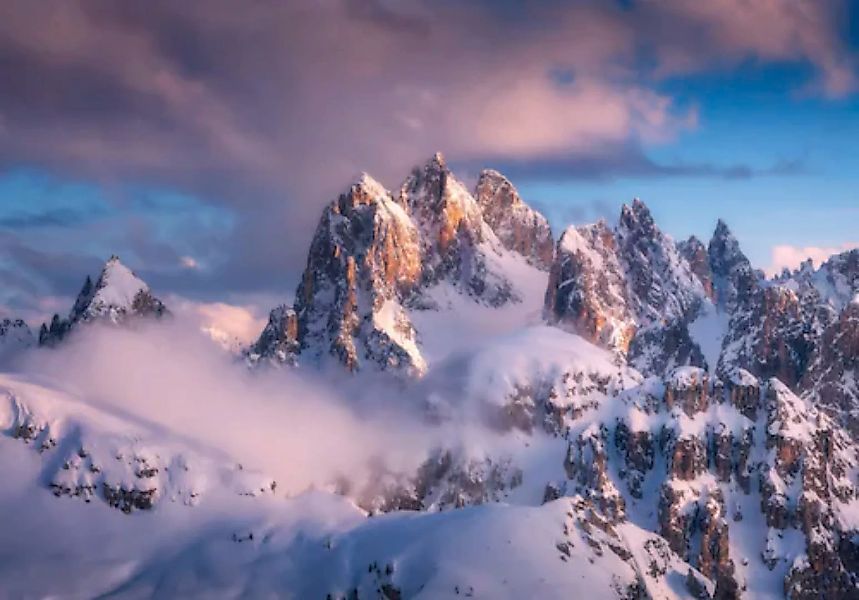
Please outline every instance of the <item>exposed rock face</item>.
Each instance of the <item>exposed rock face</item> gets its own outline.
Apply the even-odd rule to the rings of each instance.
[[[473,459],[459,451],[436,450],[418,469],[414,477],[406,478],[381,470],[374,474],[372,486],[361,490],[350,490],[346,481],[341,482],[340,492],[356,496],[360,506],[373,514],[401,510],[443,510],[502,501],[510,491],[522,484],[522,471],[507,459]]]
[[[544,216],[523,202],[517,190],[507,178],[493,170],[485,170],[480,173],[474,196],[483,212],[483,217],[505,247],[522,255],[533,265],[543,270],[550,270],[554,251],[554,241],[549,223]]]
[[[615,234],[603,220],[595,224],[582,227],[570,227],[563,233],[558,243],[554,262],[551,269],[545,302],[546,315],[549,321],[571,330],[596,343],[626,352],[635,332],[635,319],[627,304],[627,296],[623,271],[618,255]]]
[[[695,315],[704,292],[702,285],[693,273],[689,264],[678,252],[674,243],[657,228],[650,212],[642,201],[635,199],[632,204],[623,206],[617,232],[619,252],[625,267],[631,309],[641,323],[663,322],[677,320],[685,320]]]
[[[698,345],[692,338],[689,331],[688,321],[679,319],[663,323],[656,323],[639,330],[633,339],[629,349],[628,358],[631,365],[641,372],[651,374],[665,374],[670,373],[676,368],[684,366],[691,366],[705,369],[709,368],[706,358]]]
[[[483,217],[481,208],[462,183],[448,169],[442,155],[437,152],[424,167],[415,168],[401,187],[397,201],[409,214],[420,234],[422,282],[427,287],[445,279],[477,300],[495,306],[519,299],[511,283],[496,263],[503,246]]]
[[[295,336],[275,316],[249,353],[253,360],[268,359],[289,363],[299,361],[319,364],[333,358],[353,372],[369,367],[420,377],[427,368],[418,346],[416,332],[405,308],[422,309],[432,305],[424,293],[437,284],[445,283],[476,301],[493,307],[521,300],[505,271],[505,260],[512,256],[484,219],[482,208],[447,167],[441,154],[436,154],[424,165],[413,170],[395,197],[367,174],[362,175],[349,190],[326,208],[314,236],[294,307],[297,323]],[[525,247],[546,221],[522,202],[512,187],[489,188],[488,178],[481,188],[487,207],[501,231],[505,214],[531,215],[534,229],[513,231],[509,243],[522,242],[513,249],[527,255]],[[533,245],[536,257],[540,256],[541,241]],[[509,202],[513,208],[505,211],[501,205]]]
[[[732,316],[720,359],[719,372],[726,376],[737,368],[743,368],[762,378],[776,376],[794,389],[805,372],[816,346],[816,337],[812,321],[808,318],[796,293],[784,286],[769,286],[757,290],[746,300],[738,304],[737,310]]]
[[[283,304],[271,311],[268,323],[258,339],[248,351],[248,357],[252,363],[259,361],[261,357],[267,357],[279,363],[288,364],[296,364],[297,355],[300,348],[298,340],[298,320],[295,311]]]
[[[758,278],[750,262],[740,248],[739,244],[725,222],[719,219],[708,249],[711,275],[718,305],[731,312],[740,304],[746,302],[758,287]]]
[[[691,364],[704,365],[703,354],[688,334],[688,324],[697,314],[707,292],[673,242],[658,229],[644,203],[637,199],[630,205],[624,205],[617,228],[612,230],[603,222],[588,226],[567,228],[558,243],[545,301],[545,313],[549,321],[579,333],[590,340],[628,355],[633,364],[645,373],[664,373],[676,366]]]
[[[676,369],[667,377],[665,385],[665,406],[670,410],[676,406],[682,409],[688,416],[692,417],[697,413],[707,411],[712,393],[712,387],[710,379],[706,371],[700,368],[692,367],[682,367]]]
[[[812,362],[801,383],[804,395],[817,405],[838,419],[852,433],[854,440],[859,440],[859,295],[845,307],[838,318],[825,331]]]
[[[759,382],[751,373],[742,369],[738,369],[732,373],[727,385],[730,403],[745,416],[752,421],[757,420],[757,415],[761,405],[761,390]]]
[[[606,443],[608,432],[606,428],[589,427],[579,435],[575,443],[570,443],[564,463],[568,478],[574,482],[576,492],[589,499],[602,515],[614,524],[625,519],[625,501],[609,476]]]
[[[417,374],[423,372],[425,364],[414,342],[414,331],[399,301],[419,285],[421,276],[421,251],[418,231],[403,209],[380,184],[365,174],[325,210],[311,245],[306,269],[298,289],[295,307],[301,356],[317,362],[333,357],[351,370],[358,370],[367,362]],[[280,343],[289,345],[289,340],[280,335]],[[264,343],[259,349],[271,351]]]
[[[764,281],[758,278],[725,225],[721,221],[710,247],[711,263],[718,297],[727,310],[732,311],[719,362],[718,373],[728,380],[740,368],[762,378],[776,377],[793,390],[797,391],[838,418],[855,436],[859,435],[856,423],[859,405],[855,382],[856,369],[855,322],[856,309],[850,307],[859,287],[859,251],[850,251],[832,257],[816,270],[809,260],[794,272],[786,272],[771,281]]]
[[[685,241],[678,242],[677,247],[679,252],[687,261],[692,271],[700,281],[707,297],[714,301],[716,300],[716,294],[713,279],[713,275],[710,264],[710,256],[707,247],[697,237],[693,235]]]
[[[140,279],[114,255],[108,260],[95,284],[88,276],[68,317],[64,319],[55,314],[50,324],[42,324],[39,336],[39,345],[54,345],[80,324],[96,322],[118,325],[130,323],[139,318],[159,318],[170,314],[165,305],[153,295],[148,285]]]
[[[506,272],[506,262],[512,255],[484,219],[483,210],[461,182],[449,171],[441,154],[435,154],[424,166],[413,169],[395,197],[366,173],[324,211],[312,243],[294,307],[297,327],[283,324],[279,314],[273,314],[268,326],[249,352],[253,363],[263,359],[289,363],[299,361],[320,364],[332,357],[353,372],[368,367],[419,377],[427,370],[406,307],[417,310],[435,306],[424,294],[433,286],[444,283],[477,302],[494,307],[521,300]],[[529,208],[501,175],[486,176],[480,192],[497,228],[511,234],[506,240],[514,250],[533,260],[545,258],[546,240],[540,237],[549,231],[544,218]],[[529,221],[531,229],[518,229],[503,219],[513,213]],[[495,188],[490,185],[490,179],[499,183]]]

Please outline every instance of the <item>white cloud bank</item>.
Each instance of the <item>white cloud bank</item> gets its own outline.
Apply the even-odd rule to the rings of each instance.
[[[859,248],[859,241],[854,241],[831,247],[811,246],[777,245],[772,248],[771,255],[771,263],[767,270],[767,274],[771,276],[779,274],[785,268],[793,270],[806,260],[811,259],[815,267],[819,267],[821,263],[825,262],[830,256],[853,249]]]

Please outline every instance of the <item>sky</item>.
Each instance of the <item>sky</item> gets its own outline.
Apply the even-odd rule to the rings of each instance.
[[[679,240],[693,233],[706,241],[720,217],[730,225],[755,266],[772,271],[859,245],[859,6],[848,1],[790,0],[533,1],[493,0],[260,0],[240,6],[229,0],[200,3],[44,0],[4,0],[0,12],[0,315],[21,316],[35,323],[55,312],[66,313],[83,280],[115,252],[160,294],[210,315],[243,313],[243,329],[254,329],[271,306],[290,299],[303,267],[309,242],[322,210],[362,170],[396,189],[412,167],[441,150],[456,173],[470,183],[485,166],[507,173],[525,199],[546,214],[557,234],[568,225],[617,218],[621,204],[639,196],[649,205],[660,227]]]

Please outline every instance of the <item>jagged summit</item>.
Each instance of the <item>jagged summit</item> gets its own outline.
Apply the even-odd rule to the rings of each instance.
[[[364,191],[363,197],[372,200],[376,200],[389,197],[390,193],[382,184],[366,172],[362,172],[353,180],[352,187],[357,188]]]
[[[715,302],[716,297],[708,249],[701,240],[694,235],[684,241],[678,242],[677,247],[681,255],[688,261],[693,273],[697,276],[710,300]]]
[[[64,338],[77,324],[96,321],[119,325],[133,318],[144,317],[160,317],[170,313],[164,304],[151,293],[149,286],[130,269],[122,263],[118,255],[112,255],[105,264],[96,283],[87,277],[68,317],[64,320],[55,314],[50,324],[43,324],[40,331],[39,340],[40,345],[52,345]]]
[[[636,197],[632,201],[631,205],[623,204],[621,210],[620,222],[618,227],[619,231],[628,231],[639,230],[648,235],[653,235],[658,231],[651,213],[648,207],[641,199]]]
[[[352,370],[359,370],[369,365],[419,375],[426,369],[406,307],[432,307],[432,302],[423,296],[437,286],[447,286],[480,304],[495,307],[521,300],[506,271],[509,252],[486,220],[478,202],[448,168],[440,152],[423,164],[414,168],[394,196],[366,173],[359,176],[347,191],[325,209],[309,249],[307,265],[296,295],[297,339],[288,339],[281,327],[268,328],[250,353],[284,362],[272,348],[293,347],[304,361],[323,362],[332,356]],[[516,197],[516,205],[528,231],[514,232],[528,238],[539,233],[542,246],[534,255],[546,259],[545,244],[552,239],[547,221]],[[488,206],[502,199],[486,197]]]
[[[630,204],[622,207],[618,224],[612,229],[603,221],[593,225],[567,228],[558,243],[546,298],[545,314],[550,321],[627,355],[632,364],[646,373],[655,372],[662,373],[674,366],[688,364],[703,365],[702,350],[689,338],[688,325],[696,316],[707,294],[701,282],[671,239],[660,231],[645,203],[637,198]]]
[[[722,308],[730,312],[736,309],[738,304],[746,303],[758,285],[758,277],[746,255],[742,251],[738,241],[724,221],[719,219],[708,247],[708,251],[710,259],[710,268],[713,276],[717,299],[717,304]]]
[[[421,233],[425,275],[429,279],[438,279],[444,276],[456,266],[458,255],[467,250],[465,246],[476,245],[484,241],[486,232],[480,208],[463,183],[456,178],[447,167],[441,155],[436,153],[426,164],[413,170],[400,188],[399,201],[407,210]]]
[[[483,213],[483,217],[505,248],[523,255],[529,263],[543,270],[550,268],[554,250],[554,241],[550,225],[545,217],[523,201],[514,185],[505,176],[494,170],[488,169],[481,172],[475,189],[474,196]]]
[[[388,365],[399,370],[418,373],[423,369],[422,357],[398,345],[394,338],[414,336],[410,326],[397,319],[400,328],[397,332],[378,325],[375,315],[384,309],[389,302],[395,304],[386,309],[398,315],[403,314],[398,299],[407,295],[420,283],[421,269],[419,233],[406,213],[384,188],[369,176],[364,176],[324,210],[309,250],[306,268],[296,294],[294,327],[276,309],[255,348],[260,357],[291,363],[295,354],[300,353],[310,361],[320,363],[328,357],[334,356],[350,370],[359,370],[366,364]]]

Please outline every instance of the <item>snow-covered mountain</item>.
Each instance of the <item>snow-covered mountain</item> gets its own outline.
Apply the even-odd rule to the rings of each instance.
[[[569,226],[555,242],[545,218],[523,201],[513,184],[497,171],[482,171],[472,195],[437,154],[413,170],[395,193],[364,173],[322,212],[293,305],[278,306],[245,357],[253,365],[283,365],[282,369],[251,369],[219,359],[213,367],[200,364],[202,354],[156,340],[151,357],[161,388],[137,362],[151,332],[111,328],[82,358],[69,341],[46,355],[52,366],[0,377],[0,464],[8,476],[0,492],[0,510],[21,518],[0,531],[0,581],[12,596],[439,598],[854,598],[859,591],[859,250],[768,279],[753,267],[726,223],[719,221],[708,244],[694,237],[677,243],[661,230],[642,200],[623,206],[617,222]],[[50,345],[84,322],[119,324],[167,312],[145,284],[113,257],[95,284],[88,279],[69,317],[42,329],[42,345]],[[130,364],[108,368],[112,337],[142,336]],[[81,382],[61,368],[65,351],[88,366]],[[333,412],[327,393],[343,397]]]
[[[280,327],[286,307],[276,308],[264,332],[248,353],[252,361],[322,364],[333,359],[353,371],[370,368],[418,377],[427,372],[420,328],[415,328],[415,314],[444,311],[451,294],[483,308],[499,308],[522,303],[533,281],[542,279],[539,267],[545,268],[547,257],[546,241],[552,236],[544,217],[526,205],[508,182],[486,172],[478,185],[478,196],[500,231],[506,232],[504,244],[484,217],[484,209],[447,167],[442,154],[435,154],[424,166],[413,169],[396,197],[368,174],[362,174],[345,193],[325,209],[312,242],[294,307],[296,327]],[[533,246],[517,244],[515,237],[538,239]],[[514,231],[511,219],[501,219],[502,212],[522,226]],[[517,210],[514,216],[506,209],[507,205]],[[489,178],[498,184],[490,189]]]
[[[709,300],[705,286],[672,240],[660,231],[644,203],[636,198],[632,205],[623,205],[618,225],[612,229],[603,221],[593,225],[567,228],[559,240],[545,301],[545,312],[549,321],[617,351],[644,373],[666,373],[676,366],[689,364],[703,366],[707,363],[700,347],[690,336],[689,325],[701,314]]]
[[[148,285],[121,262],[118,256],[114,255],[105,264],[95,284],[88,275],[67,318],[63,318],[55,314],[50,323],[41,325],[39,336],[39,345],[55,345],[80,324],[96,322],[118,325],[126,323],[138,318],[160,317],[170,314],[164,304],[152,294]]]

